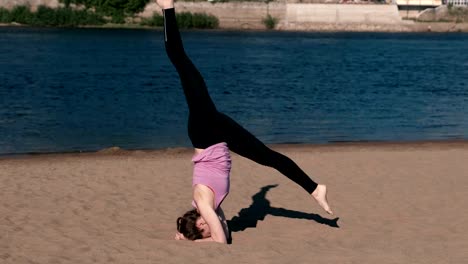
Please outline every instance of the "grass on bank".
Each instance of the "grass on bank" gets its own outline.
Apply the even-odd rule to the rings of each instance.
[[[87,10],[77,10],[69,7],[51,8],[43,6],[39,6],[36,12],[31,12],[29,7],[25,6],[17,6],[10,10],[0,7],[0,23],[16,23],[33,26],[69,27],[84,26],[102,26],[111,23],[124,25],[126,17],[114,16],[108,17],[98,13]],[[201,13],[182,12],[176,14],[178,24],[180,28],[191,28],[210,29],[217,28],[219,24],[218,18],[214,16]],[[144,26],[159,27],[163,27],[163,17],[156,13],[152,18],[143,19],[139,25]]]

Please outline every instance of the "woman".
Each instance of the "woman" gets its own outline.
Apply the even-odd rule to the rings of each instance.
[[[195,208],[177,219],[177,233],[175,238],[179,240],[210,241],[222,243],[227,243],[228,231],[224,214],[220,206],[229,191],[229,176],[231,165],[229,150],[263,165],[274,168],[306,190],[328,214],[332,214],[326,198],[327,190],[325,185],[319,185],[313,181],[289,158],[270,149],[232,119],[222,113],[218,112],[208,93],[204,80],[185,52],[176,22],[173,0],[157,0],[157,4],[163,9],[164,21],[165,44],[167,55],[178,72],[189,109],[188,133],[195,150],[195,154],[192,160],[194,164],[193,183],[193,204]]]

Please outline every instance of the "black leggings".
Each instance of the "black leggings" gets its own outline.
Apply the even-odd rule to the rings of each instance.
[[[177,25],[176,21],[174,8],[163,10],[164,17],[165,43],[166,51],[172,63],[175,67],[179,75],[189,109],[188,132],[193,147],[203,149],[221,142],[226,142],[230,150],[257,163],[274,168],[299,185],[309,193],[312,193],[318,185],[313,181],[289,158],[281,154],[270,149],[254,136],[228,116],[222,113],[218,112],[209,94],[203,78],[197,69],[185,53]]]

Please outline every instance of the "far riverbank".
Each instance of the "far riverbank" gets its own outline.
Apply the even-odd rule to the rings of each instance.
[[[326,32],[425,32],[429,31],[436,32],[468,32],[468,23],[442,22],[431,21],[421,22],[414,20],[402,20],[397,5],[383,4],[310,4],[279,2],[230,2],[224,3],[192,2],[176,2],[176,10],[180,12],[205,13],[216,16],[219,20],[219,28],[240,30],[253,29],[266,29],[263,20],[268,16],[277,19],[274,30],[293,31]],[[138,15],[143,18],[149,17],[153,14],[162,12],[155,4],[148,4],[143,12]]]
[[[425,17],[426,22],[420,22],[416,20],[403,20],[396,5],[384,4],[310,4],[279,2],[227,2],[223,3],[197,2],[181,2],[176,3],[176,12],[203,13],[213,16],[218,20],[217,27],[222,30],[266,30],[268,22],[274,30],[287,31],[330,32],[468,32],[468,24],[465,19],[453,19],[436,15],[437,20]],[[155,28],[144,25],[141,22],[152,18],[154,14],[161,15],[161,9],[154,3],[148,3],[142,12],[126,18],[124,24],[107,23],[103,20],[96,24],[80,26],[77,27],[108,28],[125,28],[138,29]],[[46,3],[47,8],[61,8],[63,5],[53,0]],[[38,9],[38,3],[32,1],[26,3],[33,12]],[[441,6],[433,12],[425,12],[429,14],[443,13],[441,8],[447,10],[447,6]],[[21,24],[14,22],[12,23],[0,24],[0,26],[23,26]],[[266,19],[271,20],[266,23]]]
[[[389,32],[387,33],[396,32],[406,32],[410,33],[425,32],[438,32],[442,33],[449,32],[468,32],[468,23],[435,22],[421,22],[407,21],[407,23],[403,23],[399,25],[383,25],[361,24],[321,24],[317,23],[313,24],[304,24],[292,29],[293,28],[283,28],[279,27],[274,29],[280,31],[294,31],[317,32]],[[121,29],[157,29],[160,27],[155,27],[143,26],[135,23],[119,24],[113,24],[109,23],[109,24],[90,26],[80,26],[80,28],[98,28]],[[268,30],[265,28],[221,28],[210,30],[249,31],[259,31]],[[0,27],[27,27],[29,26],[16,23],[0,23]]]

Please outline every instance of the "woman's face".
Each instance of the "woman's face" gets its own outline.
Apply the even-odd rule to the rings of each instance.
[[[196,225],[199,230],[202,230],[202,234],[203,238],[210,237],[211,237],[210,227],[209,226],[206,222],[202,217],[199,217],[196,222]]]

